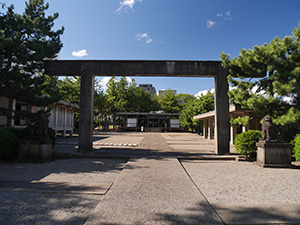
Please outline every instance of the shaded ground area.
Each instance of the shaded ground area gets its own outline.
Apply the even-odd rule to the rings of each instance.
[[[11,163],[0,164],[0,199],[1,203],[0,212],[0,224],[84,224],[92,209],[96,207],[101,199],[116,179],[128,160],[118,159],[70,159],[68,160],[56,160],[52,162],[44,164],[29,164]]]
[[[53,154],[58,158],[70,158],[62,160],[58,160],[45,164],[34,164],[4,163],[0,164],[0,199],[2,203],[0,210],[0,224],[158,224],[300,224],[300,174],[298,169],[279,169],[261,168],[249,162],[240,162],[234,161],[236,154],[232,148],[233,156],[218,157],[214,153],[215,148],[214,141],[204,140],[197,134],[181,133],[96,133],[94,137],[94,151],[88,155],[78,152],[78,137],[59,139]],[[125,142],[130,143],[135,143],[138,147],[118,145]],[[99,142],[117,144],[109,146],[98,145]]]

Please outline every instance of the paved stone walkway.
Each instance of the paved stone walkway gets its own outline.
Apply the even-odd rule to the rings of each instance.
[[[125,141],[138,143],[137,147],[120,146],[110,147],[94,145],[94,150],[89,156],[78,153],[76,145],[76,137],[63,140],[73,144],[61,144],[56,146],[53,152],[57,155],[73,157],[69,159],[59,160],[45,164],[10,164],[4,163],[0,164],[0,224],[115,224],[259,224],[300,224],[300,169],[279,169],[261,168],[249,162],[227,161],[235,157],[220,158],[214,155],[214,146],[213,141],[202,140],[197,134],[177,133],[127,133],[123,136],[119,133],[107,133],[93,137],[95,142],[110,140],[114,142]],[[37,187],[33,192],[27,189],[29,184]]]

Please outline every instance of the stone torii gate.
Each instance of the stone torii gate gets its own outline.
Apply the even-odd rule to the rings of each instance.
[[[93,149],[92,143],[93,133],[93,122],[94,82],[95,76],[137,76],[160,77],[214,77],[215,85],[215,126],[216,154],[223,155],[229,153],[230,144],[229,131],[229,99],[227,94],[229,85],[227,79],[228,71],[221,66],[221,61],[191,61],[157,60],[55,60],[53,61],[45,61],[45,74],[52,76],[81,76],[80,97],[79,124],[79,150],[84,153],[90,153]]]

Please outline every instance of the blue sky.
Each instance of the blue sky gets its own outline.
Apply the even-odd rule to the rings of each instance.
[[[48,0],[50,7],[47,13],[59,12],[60,17],[56,20],[55,27],[65,26],[65,31],[62,37],[63,47],[60,54],[60,59],[118,59],[173,60],[219,60],[221,52],[229,53],[232,57],[237,56],[242,48],[248,49],[272,40],[276,36],[283,37],[291,34],[293,28],[298,26],[300,19],[300,0],[294,0],[181,0],[55,0]],[[137,84],[151,83],[158,89],[176,89],[178,93],[196,94],[201,91],[215,87],[212,78],[149,78],[135,77]],[[22,13],[25,6],[24,0],[0,0],[8,5],[14,3],[16,11]]]

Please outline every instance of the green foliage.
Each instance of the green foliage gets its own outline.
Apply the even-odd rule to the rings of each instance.
[[[56,139],[56,134],[54,129],[50,128],[48,128],[48,133],[52,143],[52,149],[55,145]]]
[[[256,142],[257,142],[261,139],[262,135],[262,133],[261,131],[253,130],[249,130],[249,131],[241,133],[237,135],[236,136],[234,142],[235,149],[241,154],[244,155],[249,155],[256,152],[257,151]]]
[[[126,108],[128,112],[148,112],[155,111],[159,109],[159,105],[158,102],[157,97],[152,96],[149,91],[144,92],[140,87],[138,87],[130,86],[127,91],[128,91],[128,95],[127,93],[128,99],[127,106]]]
[[[202,121],[196,120],[193,119],[193,115],[194,116],[208,112],[214,110],[214,94],[210,92],[209,92],[205,95],[201,95],[201,97],[193,99],[187,103],[181,112],[180,116],[179,117],[181,126],[184,127],[191,128],[189,129],[194,130],[197,126],[202,124]]]
[[[26,137],[27,133],[27,129],[25,128],[8,128],[4,129],[12,133],[20,140]]]
[[[230,121],[231,124],[240,125],[247,126],[247,125],[249,122],[250,117],[249,116],[245,116],[243,117],[231,118]]]
[[[178,99],[178,103],[180,110],[180,111],[184,109],[184,108],[188,103],[189,102],[194,100],[197,98],[193,95],[180,93],[181,94],[177,94],[176,97]]]
[[[105,119],[107,115],[108,105],[107,96],[103,91],[100,87],[97,87],[95,91],[94,98],[94,126],[97,126],[101,124],[99,123],[103,124],[103,122]]]
[[[286,141],[290,142],[294,140],[298,133],[299,135],[300,133],[300,127],[296,125],[293,125],[291,128],[290,126],[288,130],[284,132],[284,137]]]
[[[300,134],[297,134],[297,135],[293,141],[292,140],[293,150],[294,156],[296,160],[296,161],[300,161]]]
[[[168,89],[164,94],[164,95],[159,96],[158,101],[160,105],[162,111],[164,111],[166,113],[176,113],[180,112],[180,109],[178,99],[174,93],[173,93],[171,89]]]
[[[231,102],[246,109],[251,109],[255,112],[261,115],[271,115],[275,124],[282,125],[294,123],[300,120],[300,34],[300,22],[299,27],[294,29],[293,36],[287,36],[281,39],[276,36],[270,43],[260,46],[256,46],[252,49],[247,50],[242,49],[239,56],[231,59],[229,55],[222,53],[221,56],[223,66],[229,69],[229,81],[233,88],[229,93]],[[251,77],[246,79],[243,77]],[[256,77],[262,77],[259,79]],[[289,101],[284,100],[289,99]]]
[[[62,100],[70,103],[79,105],[80,101],[80,77],[76,77],[74,76],[72,77],[66,77],[65,79],[61,80],[57,80],[57,84],[60,98]]]
[[[45,83],[46,78],[43,73],[44,65],[44,60],[54,58],[62,47],[60,36],[63,32],[63,28],[56,31],[53,30],[54,22],[58,17],[58,12],[51,16],[46,16],[45,12],[50,5],[44,4],[44,0],[29,0],[26,4],[25,10],[23,14],[15,13],[13,4],[7,8],[3,7],[4,12],[0,11],[0,96],[4,96],[28,103],[37,106],[44,107],[57,100],[56,98],[52,98],[47,96],[43,96],[43,92],[47,87]]]
[[[4,129],[0,129],[0,159],[10,159],[16,156],[16,149],[19,143],[19,142],[16,136],[11,132]]]
[[[126,77],[121,77],[119,81],[115,77],[111,77],[107,84],[107,88],[106,103],[107,107],[105,112],[112,116],[113,121],[115,121],[117,112],[150,112],[159,109],[157,98],[152,96],[149,92],[144,92],[141,88],[137,87],[134,80],[129,81]],[[96,109],[101,103],[95,102]],[[102,99],[105,97],[101,97]]]

